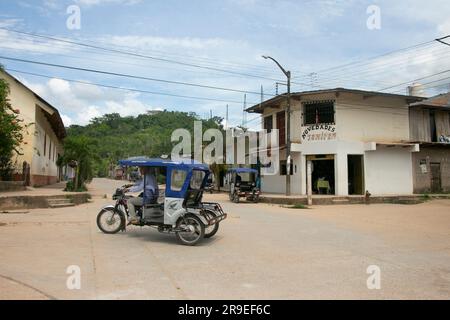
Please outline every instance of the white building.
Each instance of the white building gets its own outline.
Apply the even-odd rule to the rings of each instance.
[[[340,196],[365,194],[367,189],[372,195],[413,194],[412,153],[419,151],[419,145],[409,142],[410,138],[408,104],[425,98],[418,97],[338,88],[334,89],[292,93],[291,101],[291,195],[307,195],[306,165],[308,160],[312,160],[312,185],[313,193],[332,194]],[[280,174],[262,177],[262,191],[270,193],[285,193],[286,187],[286,95],[280,95],[250,108],[246,111],[262,114],[262,127],[267,130],[279,128],[280,162]]]
[[[10,91],[8,97],[13,108],[20,112],[20,117],[23,121],[23,125],[28,127],[23,133],[24,141],[21,147],[23,155],[16,155],[13,160],[17,169],[22,168],[25,161],[30,167],[30,179],[29,184],[33,186],[39,186],[51,184],[58,182],[63,176],[62,168],[58,167],[57,163],[58,159],[63,153],[63,140],[66,135],[66,131],[58,110],[43,99],[17,79],[8,73],[0,70],[0,78],[8,83]],[[19,171],[21,173],[15,175],[14,179],[19,180],[23,179],[23,172]]]

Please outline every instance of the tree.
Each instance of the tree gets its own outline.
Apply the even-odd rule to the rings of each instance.
[[[75,168],[76,172],[74,181],[67,184],[67,191],[81,191],[86,190],[85,182],[86,183],[92,180],[94,174],[93,165],[94,160],[98,160],[95,151],[96,144],[95,141],[85,136],[72,136],[66,138],[64,142],[64,154],[62,163],[67,164],[76,162],[76,166]]]
[[[15,154],[22,155],[21,149],[21,145],[24,139],[23,132],[27,126],[22,125],[23,120],[19,118],[20,110],[18,109],[13,109],[9,101],[8,96],[10,92],[8,83],[4,80],[0,78],[0,180],[10,180],[13,167],[12,159]],[[4,72],[2,67],[0,64],[0,72]]]

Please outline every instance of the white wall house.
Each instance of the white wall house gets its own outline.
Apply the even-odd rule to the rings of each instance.
[[[312,188],[314,194],[332,194],[340,196],[353,195],[363,195],[367,190],[373,195],[413,194],[412,153],[419,151],[419,145],[409,142],[409,121],[408,104],[424,98],[339,88],[337,89],[293,93],[291,97],[291,195],[306,195],[307,189],[306,164],[309,159],[312,163]],[[286,179],[286,95],[281,95],[249,108],[248,112],[258,113],[262,114],[262,128],[267,129],[279,129],[280,161],[281,170],[278,174],[262,177],[262,191],[270,193],[285,193]]]
[[[8,96],[13,109],[17,109],[20,113],[20,117],[28,127],[23,133],[24,137],[24,141],[21,147],[23,155],[17,155],[13,160],[17,168],[21,168],[24,161],[30,166],[30,184],[34,186],[40,186],[55,183],[62,177],[61,170],[57,165],[58,157],[63,154],[63,147],[62,142],[66,134],[65,128],[57,109],[51,105],[14,77],[8,73],[0,71],[0,78],[5,80],[9,86],[10,92]]]

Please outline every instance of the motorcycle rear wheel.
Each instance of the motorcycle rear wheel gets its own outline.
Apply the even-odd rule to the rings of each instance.
[[[202,221],[196,216],[192,214],[184,215],[184,219],[180,218],[177,223],[177,229],[184,228],[190,229],[190,231],[180,231],[176,232],[176,236],[183,245],[192,246],[196,245],[200,241],[204,238],[205,232],[205,227]]]

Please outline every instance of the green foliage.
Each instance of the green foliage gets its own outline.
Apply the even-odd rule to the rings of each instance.
[[[108,175],[110,167],[116,165],[118,160],[133,156],[161,157],[163,155],[170,155],[172,148],[176,143],[171,143],[171,136],[173,131],[180,128],[186,129],[193,134],[194,120],[201,120],[195,113],[180,112],[174,111],[166,111],[154,114],[142,114],[135,116],[121,117],[118,113],[108,114],[91,120],[90,124],[83,126],[74,125],[68,128],[68,138],[86,136],[91,138],[96,144],[94,152],[96,157],[92,164],[93,173],[95,176],[104,177]],[[220,123],[222,119],[217,117],[207,120],[202,120],[203,126],[204,131],[210,128],[215,128],[222,129]]]
[[[76,175],[74,183],[68,183],[66,187],[66,191],[86,191],[85,183],[91,181],[94,175],[94,169],[93,165],[94,161],[98,160],[98,157],[95,151],[98,145],[96,140],[90,138],[85,136],[68,136],[64,142],[64,155],[61,161],[62,163],[67,164],[73,161],[77,161]]]
[[[2,79],[0,79],[0,179],[9,181],[12,170],[12,159],[15,154],[19,155],[22,154],[20,146],[23,141],[23,131],[26,126],[22,125],[23,120],[19,118],[20,111],[17,109],[13,109],[8,99],[9,89],[8,83]],[[0,64],[0,73],[3,69]]]

